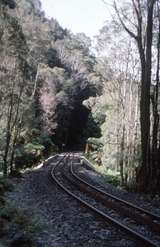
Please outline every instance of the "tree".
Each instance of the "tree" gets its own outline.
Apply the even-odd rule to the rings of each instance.
[[[138,60],[138,56],[136,48],[130,37],[125,32],[118,23],[112,20],[101,29],[99,34],[97,37],[97,49],[99,58],[97,67],[97,71],[103,76],[103,95],[100,97],[102,102],[99,107],[97,102],[97,108],[100,108],[102,112],[106,110],[106,117],[104,127],[102,124],[102,137],[104,145],[103,150],[103,160],[107,167],[108,168],[120,172],[122,184],[126,186],[132,183],[135,187],[135,170],[139,156],[139,148],[140,138],[138,137],[140,133],[139,126],[139,73],[140,65]]]
[[[159,172],[159,158],[160,150],[159,139],[160,125],[159,118],[160,120],[159,103],[159,86],[160,60],[160,9],[159,2],[157,2],[156,10],[156,14],[155,37],[155,51],[156,55],[155,74],[155,84],[151,87],[153,87],[153,91],[151,93],[151,97],[152,109],[151,107],[152,116],[151,135],[152,133],[151,140],[151,155],[152,169],[151,173],[152,185],[152,189],[159,188],[160,185],[159,180],[160,175]]]
[[[1,28],[2,32],[1,41],[2,48],[0,52],[1,54],[1,65],[0,70],[1,88],[1,92],[3,96],[1,99],[1,115],[3,116],[0,120],[2,130],[4,135],[2,136],[3,144],[1,148],[1,155],[3,158],[3,172],[5,176],[11,171],[13,170],[13,166],[15,154],[15,149],[17,142],[21,129],[23,115],[26,107],[26,101],[28,90],[29,83],[28,82],[28,65],[26,60],[28,49],[24,35],[18,21],[7,12],[7,9],[3,8],[5,9],[1,9],[1,21],[2,25]]]
[[[157,0],[149,0],[145,1],[137,0],[138,1],[132,0],[132,9],[136,18],[136,22],[132,23],[127,16],[122,13],[120,9],[119,10],[115,1],[114,6],[119,19],[121,24],[125,30],[136,42],[138,49],[140,58],[141,66],[141,86],[140,109],[141,136],[142,160],[142,164],[138,172],[137,176],[137,180],[139,184],[139,189],[144,190],[147,188],[151,170],[152,170],[152,166],[150,156],[150,89],[151,85],[152,63],[152,51],[153,29],[153,19],[154,7]],[[134,29],[130,28],[131,24]],[[126,23],[129,23],[129,27]]]

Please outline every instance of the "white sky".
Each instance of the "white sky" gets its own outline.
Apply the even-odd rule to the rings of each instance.
[[[70,29],[73,33],[77,33],[82,32],[86,33],[88,36],[92,37],[97,34],[98,34],[98,30],[103,26],[106,20],[109,13],[106,6],[102,1],[103,0],[41,0],[43,9],[46,13],[46,16],[50,18],[51,17],[57,19],[61,26],[64,28]],[[110,0],[106,1],[110,3]]]

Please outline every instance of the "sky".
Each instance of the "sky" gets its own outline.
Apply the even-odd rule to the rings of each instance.
[[[107,7],[102,0],[41,0],[43,9],[46,13],[46,16],[50,18],[52,17],[56,19],[60,24],[63,28],[66,28],[70,30],[74,33],[78,33],[83,32],[92,38],[94,35],[98,34],[98,30],[103,26],[109,14]]]

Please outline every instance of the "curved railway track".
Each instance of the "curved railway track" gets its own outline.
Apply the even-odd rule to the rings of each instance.
[[[135,211],[128,211],[129,215],[130,216],[134,215],[133,216],[137,214],[137,220],[142,223],[146,224],[153,230],[160,234],[160,216],[150,212],[151,211],[149,211],[131,203],[122,199],[107,192],[103,190],[98,188],[76,174],[73,167],[73,163],[71,163],[70,170],[70,172],[75,179],[80,183],[85,185],[99,194],[97,194],[95,195],[101,196],[105,196],[103,197],[109,198],[117,202],[119,206],[125,206],[129,209]]]
[[[140,222],[149,226],[157,232],[160,232],[160,217],[152,213],[133,204],[121,199],[106,192],[89,183],[77,174],[74,170],[74,163],[70,161],[75,159],[75,155],[68,154],[63,156],[57,163],[51,171],[51,176],[58,186],[70,196],[75,199],[84,206],[90,210],[95,213],[105,221],[108,222],[127,234],[129,236],[135,241],[139,243],[143,244],[143,246],[156,246],[156,247],[160,246],[157,242],[147,237],[135,230],[128,226],[124,224],[119,220],[116,219],[105,212],[99,207],[91,202],[87,199],[79,194],[79,193],[88,194],[92,197],[97,201],[97,200],[106,207],[110,207],[114,210],[122,211],[122,214],[128,214],[128,208],[136,211],[132,214],[130,210],[130,217],[134,217],[135,213],[139,216],[134,218],[138,223]],[[82,158],[79,156],[76,157],[79,162]],[[110,202],[106,201],[106,197],[109,198]],[[120,206],[118,208],[118,204],[122,206],[123,210],[122,210]],[[117,205],[112,201],[116,201]],[[123,207],[128,207],[125,210]],[[78,189],[78,192],[74,192]],[[61,166],[63,161],[63,166]],[[65,183],[69,183],[69,185]]]

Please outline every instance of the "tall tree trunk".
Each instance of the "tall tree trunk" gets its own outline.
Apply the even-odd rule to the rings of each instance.
[[[149,181],[150,172],[152,169],[150,159],[150,91],[151,81],[152,59],[152,47],[153,25],[153,14],[154,6],[157,0],[147,0],[147,7],[146,11],[147,17],[147,23],[142,22],[144,18],[143,13],[142,1],[138,0],[139,1],[133,0],[132,1],[133,10],[134,14],[134,18],[136,15],[136,25],[136,33],[127,25],[128,21],[127,17],[122,13],[120,11],[117,7],[116,1],[114,1],[114,7],[119,19],[121,24],[126,32],[137,42],[140,57],[141,67],[141,85],[140,114],[141,136],[141,141],[142,163],[137,173],[137,181],[139,190],[146,190],[148,183],[152,183],[152,181]],[[146,25],[146,37],[144,34],[144,24]],[[125,24],[124,19],[127,20]]]
[[[6,176],[7,176],[8,170],[8,157],[9,147],[11,139],[10,127],[11,121],[11,114],[10,114],[7,121],[7,126],[6,135],[6,139],[5,150],[3,160],[3,175]]]
[[[141,92],[140,113],[141,135],[142,158],[142,165],[140,169],[138,181],[139,183],[139,189],[142,190],[146,190],[149,181],[148,180],[151,169],[150,165],[150,92],[151,80],[152,58],[152,39],[153,33],[152,35],[153,25],[153,9],[155,1],[156,0],[148,0],[147,3],[148,3],[147,16],[147,28],[146,47],[145,60],[143,55],[141,46],[139,44],[139,49],[141,61],[142,70],[141,79]]]
[[[14,88],[14,84],[13,82],[12,88],[11,97],[8,108],[7,124],[6,131],[6,139],[5,148],[3,160],[3,175],[6,176],[7,176],[8,170],[8,156],[10,144],[11,138],[11,125],[13,110],[13,96]]]
[[[155,190],[155,188],[158,188],[159,178],[158,174],[159,170],[158,153],[158,140],[159,122],[158,104],[159,96],[159,84],[160,58],[160,11],[158,3],[157,2],[158,20],[158,29],[157,48],[157,62],[156,81],[156,85],[154,89],[153,100],[152,99],[153,105],[153,122],[152,141],[152,169],[150,177],[150,179],[155,182],[152,182],[152,189]],[[155,179],[156,178],[158,179]]]

